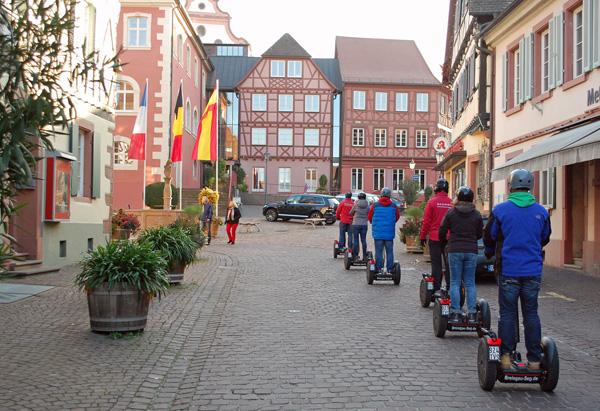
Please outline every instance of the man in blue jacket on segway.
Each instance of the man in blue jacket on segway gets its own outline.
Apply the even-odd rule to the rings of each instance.
[[[391,200],[391,191],[388,187],[384,187],[381,191],[380,199],[371,206],[368,215],[368,219],[372,226],[372,234],[375,245],[375,268],[377,273],[381,272],[383,265],[383,250],[385,247],[386,257],[386,268],[389,273],[393,272],[394,266],[393,243],[396,233],[396,223],[400,216],[400,212],[397,206]]]
[[[530,171],[523,169],[516,169],[509,176],[509,191],[508,200],[495,206],[488,219],[483,236],[486,257],[490,258],[495,252],[499,287],[498,297],[500,312],[498,323],[498,335],[501,340],[501,368],[505,370],[512,368],[510,354],[515,350],[517,337],[515,324],[517,319],[518,305],[520,298],[528,363],[528,369],[539,370],[542,351],[541,344],[541,325],[538,313],[538,296],[540,289],[543,263],[542,249],[549,241],[551,230],[549,213],[544,207],[537,203],[531,191],[534,185],[534,176]]]

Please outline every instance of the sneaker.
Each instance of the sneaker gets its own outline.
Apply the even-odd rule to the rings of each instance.
[[[510,370],[512,366],[511,365],[511,361],[510,354],[503,354],[501,357],[501,361],[500,363],[501,369],[506,370]]]
[[[477,321],[476,314],[476,313],[469,312],[467,318],[468,318],[468,322],[475,322]]]
[[[449,316],[449,321],[459,321],[461,317],[461,313],[459,312],[451,312]]]
[[[528,361],[527,364],[528,368],[531,370],[539,370],[540,368],[540,362],[532,362]]]

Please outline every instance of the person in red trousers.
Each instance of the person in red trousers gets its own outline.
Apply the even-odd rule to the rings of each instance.
[[[241,212],[234,201],[230,201],[226,216],[226,231],[229,239],[228,244],[235,244],[236,232],[241,216]]]

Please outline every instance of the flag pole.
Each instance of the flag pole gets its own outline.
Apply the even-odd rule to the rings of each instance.
[[[178,166],[178,170],[179,198],[179,208],[181,211],[182,207],[182,189],[183,183],[182,178],[183,160],[183,156],[182,154],[180,163]],[[183,97],[183,91],[182,93],[182,100],[183,107],[182,109],[183,117],[185,120],[185,105]],[[180,82],[180,88],[183,90],[183,79],[181,79]],[[182,139],[181,144],[182,146],[183,144],[183,134],[181,138]]]
[[[147,151],[147,141],[149,137],[147,130],[148,129],[147,125],[148,121],[147,117],[148,111],[148,78],[146,78],[146,85],[145,87],[147,100],[146,103],[146,121],[144,133],[145,133],[144,148],[144,152],[143,175],[143,203],[141,209],[145,209],[145,191],[146,183],[147,165],[146,161]]]
[[[219,109],[219,102],[220,98],[219,91],[219,81],[217,78],[216,83],[216,110],[215,114],[216,120],[215,119],[216,125],[217,147],[216,168],[216,193],[219,194],[219,180],[218,176],[219,162],[219,155],[218,151],[219,147],[219,118],[220,114]],[[216,214],[218,218],[218,200],[217,202],[217,207]]]

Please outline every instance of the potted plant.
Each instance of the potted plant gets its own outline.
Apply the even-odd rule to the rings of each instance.
[[[139,230],[140,226],[139,220],[137,218],[134,214],[124,212],[123,209],[119,209],[117,213],[112,216],[113,234],[113,240],[125,240],[129,239],[130,235],[135,233]]]
[[[181,228],[176,226],[161,226],[144,229],[137,238],[139,242],[145,244],[149,244],[152,249],[166,256],[168,266],[167,271],[170,284],[179,284],[183,279],[185,268],[196,261],[196,252],[199,247],[198,243],[192,240],[191,236],[187,232]]]
[[[161,297],[169,287],[167,272],[167,260],[163,254],[155,252],[148,244],[144,244],[134,241],[125,240],[117,242],[107,242],[106,246],[99,246],[95,249],[88,251],[80,261],[82,271],[76,276],[75,284],[87,294],[90,322],[93,331],[104,332],[120,332],[141,330],[145,328],[147,320],[149,301],[156,296]]]
[[[406,218],[400,230],[400,240],[407,246],[407,250],[412,251],[420,251],[420,240],[419,236],[422,228],[423,220],[423,212],[420,208],[412,207],[406,210]]]

